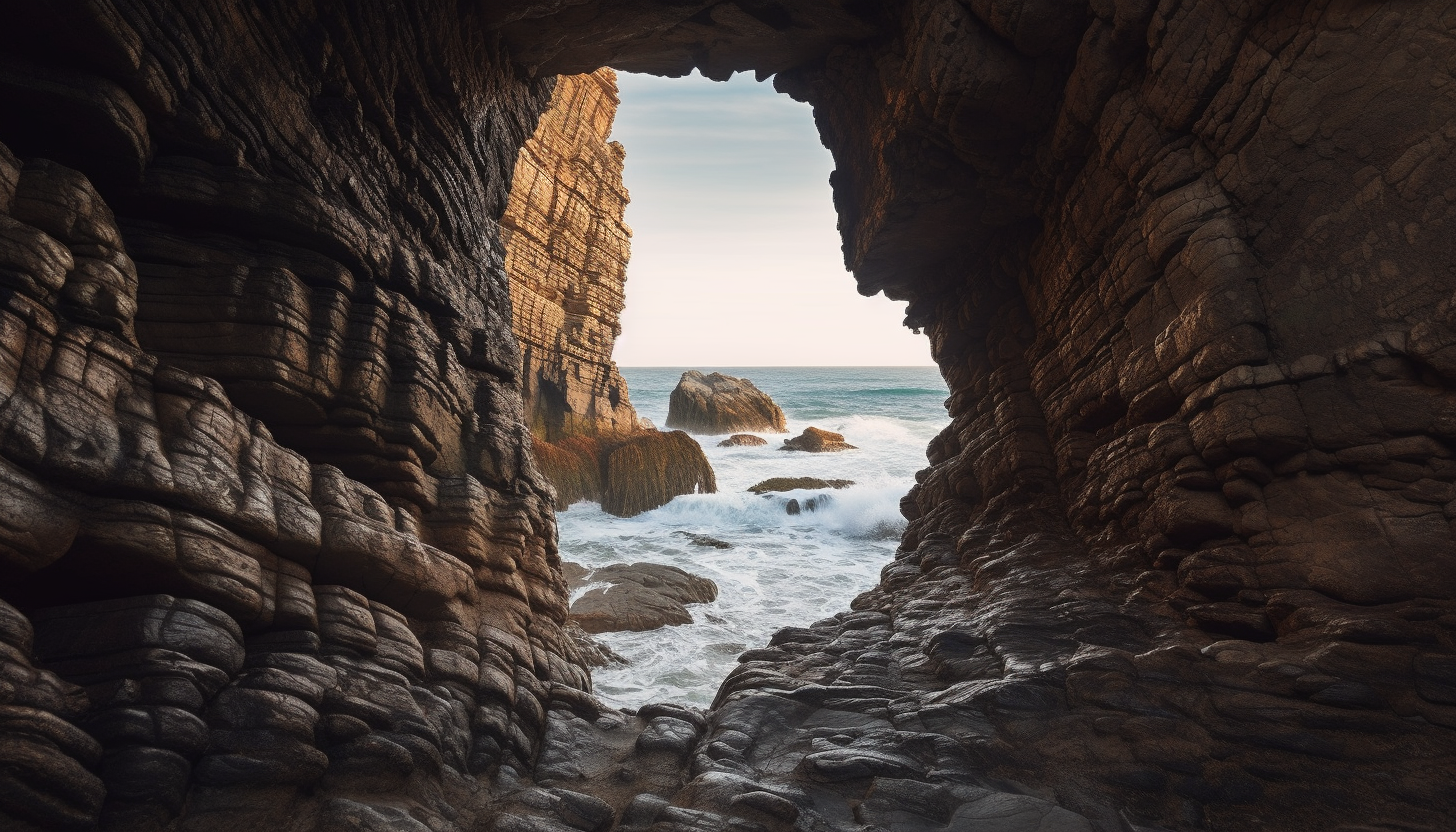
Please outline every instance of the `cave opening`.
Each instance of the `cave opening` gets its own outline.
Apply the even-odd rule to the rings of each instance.
[[[848,608],[855,595],[872,587],[905,528],[898,504],[925,463],[925,447],[946,422],[946,389],[924,336],[903,327],[904,306],[882,296],[861,296],[845,268],[830,181],[835,162],[821,142],[810,108],[744,73],[721,82],[694,75],[672,78],[605,71],[560,80],[552,109],[563,105],[600,120],[595,94],[616,105],[606,152],[581,148],[578,124],[549,112],[518,164],[516,190],[572,219],[586,245],[579,264],[568,263],[570,246],[537,244],[549,216],[532,217],[530,208],[506,210],[508,265],[527,347],[536,356],[531,328],[557,298],[563,317],[557,340],[600,358],[599,376],[626,384],[600,383],[606,405],[585,404],[582,367],[536,366],[527,370],[528,408],[552,410],[551,423],[568,427],[574,420],[553,411],[575,407],[578,426],[590,414],[627,409],[663,431],[675,427],[668,410],[673,389],[685,371],[718,372],[752,382],[786,412],[788,433],[757,431],[758,444],[719,446],[729,438],[708,427],[689,431],[716,477],[716,494],[687,489],[663,506],[626,518],[568,497],[558,504],[559,543],[575,619],[626,661],[594,670],[596,694],[629,707],[662,700],[707,705],[739,655],[785,627],[804,626]],[[673,568],[715,582],[717,595],[707,600],[683,583],[686,604],[666,626],[637,631],[608,628],[654,624],[605,602],[626,573],[614,565],[630,562]],[[844,434],[856,449],[843,453],[781,453],[782,441],[812,426]],[[544,198],[539,177],[571,170],[569,193]],[[628,204],[617,189],[583,174],[619,166]],[[538,444],[538,456],[554,465],[567,427]],[[577,268],[578,281],[555,286],[541,263]],[[624,260],[614,273],[603,252]]]

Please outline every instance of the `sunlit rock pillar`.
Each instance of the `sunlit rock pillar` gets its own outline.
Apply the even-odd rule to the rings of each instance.
[[[586,75],[562,76],[536,130],[520,151],[509,202],[501,223],[513,306],[513,327],[521,343],[523,395],[538,461],[556,488],[559,509],[583,499],[598,500],[610,513],[630,515],[661,506],[677,495],[715,491],[715,475],[697,443],[681,432],[661,433],[639,419],[629,400],[627,386],[611,358],[622,312],[631,233],[624,221],[628,195],[622,180],[625,151],[620,143],[609,141],[618,103],[615,72],[606,68]]]

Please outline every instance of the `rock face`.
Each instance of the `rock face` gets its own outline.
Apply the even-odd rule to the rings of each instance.
[[[546,112],[518,156],[508,204],[501,223],[512,306],[512,326],[521,344],[523,391],[529,424],[536,436],[551,442],[570,436],[631,433],[637,430],[637,416],[629,401],[627,387],[610,358],[619,333],[631,234],[623,219],[629,196],[621,180],[625,153],[621,144],[608,141],[618,104],[615,73],[604,69],[585,75],[560,77]]]
[[[510,195],[501,224],[513,312],[512,327],[522,346],[522,394],[536,458],[556,491],[556,509],[583,500],[597,500],[607,512],[629,516],[664,505],[678,495],[715,491],[712,468],[698,445],[686,437],[660,433],[638,417],[629,400],[627,387],[611,358],[619,327],[631,234],[623,219],[628,196],[622,181],[624,151],[620,144],[608,141],[617,106],[615,73],[605,68],[589,74],[561,77],[534,133],[519,152]]]
[[[670,395],[666,426],[700,434],[722,434],[738,431],[787,432],[786,421],[782,410],[750,381],[716,373],[706,375],[696,370],[686,371]]]
[[[767,440],[753,434],[743,434],[734,434],[728,438],[719,442],[717,447],[747,447],[764,446],[768,444]]]
[[[0,41],[0,682],[0,825],[16,829],[338,830],[745,829],[1445,829],[1456,810],[1456,542],[1456,299],[1451,292],[1453,3],[896,0],[889,2],[260,3],[116,0],[106,3],[4,3]],[[753,69],[810,104],[837,168],[832,181],[846,256],[861,290],[906,300],[949,384],[951,421],[902,506],[911,522],[895,560],[850,612],[777,634],[727,678],[709,715],[666,705],[621,715],[596,703],[569,635],[548,483],[535,465],[500,235],[513,168],[560,74],[605,67],[675,74]]]
[[[582,574],[572,581],[573,588],[603,582],[611,585],[589,590],[570,606],[570,619],[588,633],[653,630],[663,626],[691,623],[692,618],[685,604],[711,602],[717,599],[717,586],[713,582],[672,566],[648,563],[611,564]]]
[[[823,430],[815,427],[809,426],[798,436],[785,440],[780,450],[793,451],[801,451],[815,453],[834,452],[857,449],[856,446],[846,443],[842,434]]]

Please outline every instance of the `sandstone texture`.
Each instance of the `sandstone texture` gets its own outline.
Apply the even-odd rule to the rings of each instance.
[[[841,479],[833,479],[827,480],[811,477],[775,477],[760,482],[746,489],[753,493],[761,494],[802,489],[840,489],[855,485],[854,481]]]
[[[753,434],[741,434],[734,434],[726,439],[719,442],[717,447],[747,447],[764,446],[769,444],[767,440]]]
[[[602,68],[589,74],[560,77],[535,131],[520,149],[501,227],[512,310],[512,329],[520,343],[523,407],[542,472],[555,488],[557,510],[582,500],[597,500],[607,512],[629,516],[664,505],[678,495],[715,491],[712,469],[698,445],[685,437],[662,434],[635,414],[626,385],[611,358],[620,323],[631,236],[623,217],[629,196],[622,182],[624,151],[619,143],[608,141],[617,106],[615,72]]]
[[[528,423],[537,436],[551,442],[568,436],[629,433],[638,427],[626,386],[610,356],[620,327],[631,235],[624,218],[629,196],[621,180],[625,154],[622,144],[608,141],[618,104],[615,75],[609,68],[588,74],[561,77],[534,133],[518,153],[509,200],[500,222],[512,308],[512,327],[521,345],[522,385]]]
[[[696,830],[1445,830],[1456,813],[1456,306],[1452,278],[1456,2],[1000,0],[378,3],[115,0],[105,3],[0,3],[0,823],[15,830],[665,832]],[[576,284],[577,337],[542,328],[531,381],[514,322],[502,227],[517,161],[563,74],[606,67],[673,75],[752,70],[809,104],[837,166],[832,181],[846,258],[861,292],[904,300],[949,383],[951,419],[901,508],[911,522],[895,559],[851,611],[784,631],[744,654],[707,712],[661,703],[627,715],[598,703],[567,618],[549,482],[532,452],[581,417],[617,419],[601,354],[549,357],[606,333],[610,288]],[[596,222],[583,216],[557,235],[526,212],[510,234],[570,249]],[[542,380],[580,381],[559,419],[522,398]],[[607,201],[585,165],[550,175]]]
[[[569,620],[588,633],[650,630],[665,626],[691,623],[692,618],[685,604],[711,602],[717,599],[717,586],[711,581],[672,566],[640,562],[631,564],[615,564],[595,569],[575,577],[570,583],[573,588],[601,583],[609,586],[591,588],[570,606]]]
[[[800,451],[814,453],[837,452],[847,450],[856,450],[856,446],[846,443],[842,434],[829,431],[810,426],[805,429],[799,436],[785,440],[780,450],[791,451]]]
[[[722,434],[740,431],[755,431],[783,433],[787,431],[784,414],[769,396],[756,388],[751,381],[715,373],[705,375],[697,370],[686,371],[670,395],[666,426],[698,434]]]

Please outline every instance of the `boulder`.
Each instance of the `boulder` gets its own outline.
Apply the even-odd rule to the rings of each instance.
[[[842,479],[832,479],[828,480],[811,477],[774,477],[760,482],[748,488],[748,491],[757,494],[762,494],[802,489],[820,489],[824,488],[841,489],[854,485],[855,481]]]
[[[690,623],[692,619],[685,604],[711,602],[717,598],[717,587],[712,581],[671,566],[647,563],[611,564],[576,578],[574,588],[593,583],[605,582],[611,585],[589,590],[570,607],[569,619],[587,633],[652,630],[664,626]]]
[[[631,516],[662,506],[678,495],[716,492],[716,479],[711,466],[698,443],[682,431],[661,432],[650,431],[617,436],[569,437],[556,442],[533,439],[533,450],[537,465],[551,482],[556,492],[556,509],[562,510],[581,500],[598,500],[604,511],[619,516]]]
[[[738,433],[740,434],[735,434],[724,440],[718,443],[718,447],[730,447],[745,446],[749,447],[758,446],[764,446],[768,444],[767,440],[753,434]]]
[[[579,656],[588,667],[604,667],[615,664],[620,665],[630,664],[627,659],[593,637],[572,620],[568,620],[562,631],[570,640],[576,648]]]
[[[812,453],[833,452],[856,449],[856,447],[845,442],[842,434],[826,431],[812,426],[805,429],[803,433],[798,436],[785,440],[780,450],[814,452]]]
[[[628,517],[659,507],[678,495],[716,492],[715,475],[697,442],[681,431],[643,433],[611,451],[605,458],[604,473],[604,490],[601,500],[603,510],[618,516]]]
[[[790,498],[785,505],[786,514],[795,516],[807,512],[811,513],[832,503],[832,496],[824,494],[805,499],[802,505],[797,498]]]
[[[666,426],[699,434],[719,434],[749,431],[787,433],[785,416],[777,404],[750,381],[716,373],[705,375],[695,369],[684,373],[670,397]]]

